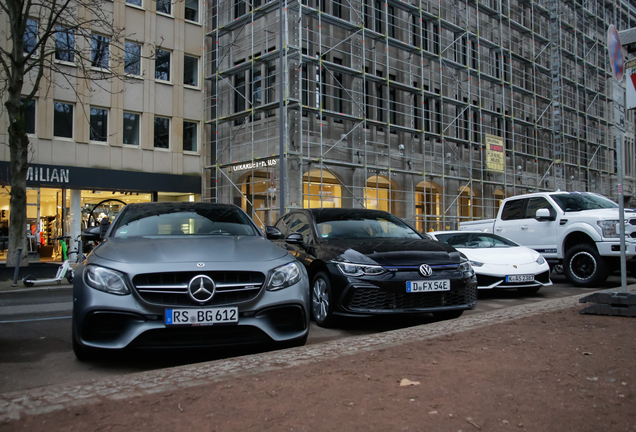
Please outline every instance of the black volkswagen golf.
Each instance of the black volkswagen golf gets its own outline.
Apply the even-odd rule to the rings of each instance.
[[[459,317],[465,310],[475,308],[477,297],[477,280],[469,261],[451,246],[431,240],[416,231],[392,214],[382,211],[362,209],[295,209],[278,220],[274,229],[267,227],[268,238],[292,253],[307,269],[311,283],[311,314],[319,326],[327,327],[333,324],[334,316],[364,316],[403,313],[432,313],[436,318],[447,319]]]

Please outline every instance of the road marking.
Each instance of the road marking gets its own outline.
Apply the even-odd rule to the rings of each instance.
[[[498,310],[471,315],[453,320],[437,322],[370,335],[356,336],[323,343],[290,349],[150,371],[83,383],[64,384],[0,394],[0,422],[19,418],[25,415],[35,415],[63,409],[81,404],[95,403],[107,399],[126,399],[164,391],[170,391],[217,382],[267,371],[284,369],[379,349],[396,346],[464,331],[468,331],[515,320],[525,317],[548,313],[578,306],[578,299],[587,295],[587,293],[573,296],[511,307],[503,310]]]
[[[17,323],[31,322],[42,321],[50,320],[65,319],[69,319],[73,317],[71,316],[65,316],[63,317],[40,318],[36,319],[20,320],[4,321],[0,321],[0,324]]]

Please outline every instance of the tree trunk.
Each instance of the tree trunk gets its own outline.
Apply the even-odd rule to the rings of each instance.
[[[28,150],[29,140],[26,134],[24,115],[24,109],[21,105],[22,78],[16,80],[9,87],[9,97],[5,104],[9,117],[10,124],[8,129],[9,135],[10,159],[10,184],[11,188],[10,203],[9,243],[6,263],[6,267],[15,267],[18,259],[18,248],[22,248],[22,253],[20,265],[24,266],[28,265],[27,232],[27,214],[26,179],[28,167]]]

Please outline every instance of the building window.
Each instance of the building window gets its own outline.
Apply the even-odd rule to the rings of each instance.
[[[156,0],[156,12],[168,15],[172,15],[172,0]]]
[[[275,61],[269,61],[267,68],[267,76],[266,87],[267,85],[266,98],[267,98],[265,103],[271,103],[277,101],[276,92],[276,66]],[[268,110],[268,116],[275,116],[275,110]],[[303,84],[305,83],[303,80]]]
[[[37,43],[38,27],[37,29],[38,24],[35,20],[28,18],[27,20],[25,32],[23,36],[23,52],[28,53],[32,51],[35,47]]]
[[[73,138],[73,105],[71,104],[60,102],[54,102],[54,137]]]
[[[198,137],[197,132],[197,123],[195,122],[183,121],[183,151],[197,152],[197,141]]]
[[[125,73],[130,75],[141,76],[141,45],[136,43],[127,41],[125,44],[125,50],[124,69]]]
[[[57,60],[69,62],[74,62],[74,44],[75,40],[74,35],[74,30],[66,28],[60,26],[56,26],[55,45],[55,59]]]
[[[142,0],[126,0],[126,3],[132,5],[140,7],[142,7]]]
[[[35,134],[36,120],[36,113],[35,106],[36,102],[35,99],[31,99],[27,104],[24,114],[25,125],[25,129],[27,134]],[[24,99],[21,99],[21,104],[24,105]]]
[[[139,146],[140,126],[140,114],[128,112],[123,112],[123,144]]]
[[[107,109],[91,107],[90,110],[90,140],[93,141],[106,142],[108,137],[108,111]]]
[[[246,5],[244,0],[234,0],[234,19],[238,18],[246,13]]]
[[[171,52],[160,49],[156,49],[155,72],[155,79],[165,81],[170,81],[171,63]]]
[[[170,127],[170,119],[163,117],[154,117],[154,147],[156,148],[169,149]]]
[[[185,0],[185,20],[194,22],[199,23],[199,0]]]
[[[383,7],[383,3],[379,0],[375,0],[374,5],[375,3],[374,14],[374,30],[379,33],[382,33]]]
[[[262,86],[261,71],[262,70],[258,69],[250,72],[251,78],[251,89],[250,93],[251,97],[251,106],[252,108],[260,106],[262,103]],[[260,112],[253,114],[253,120],[261,120],[261,113]]]
[[[198,85],[198,58],[189,56],[184,54],[184,85],[187,85],[197,87]]]
[[[339,18],[343,18],[342,13],[342,6],[341,1],[343,0],[333,0],[332,3],[332,11],[333,15]]]
[[[101,35],[93,34],[92,39],[91,66],[97,68],[107,69],[109,66],[109,38]]]
[[[392,38],[395,38],[395,10],[393,6],[389,6],[387,7],[388,27],[388,36]]]

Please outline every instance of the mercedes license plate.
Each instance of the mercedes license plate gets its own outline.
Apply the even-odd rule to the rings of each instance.
[[[442,291],[450,291],[450,280],[446,279],[447,280],[423,281],[408,281],[406,287],[407,293],[421,292]]]
[[[506,282],[533,282],[535,279],[534,275],[509,275],[511,276],[506,276]]]
[[[230,307],[228,308],[194,309],[165,309],[165,325],[208,325],[228,323],[238,323],[238,307]]]

